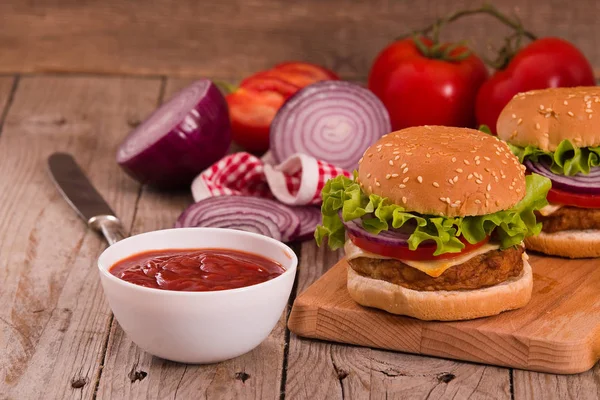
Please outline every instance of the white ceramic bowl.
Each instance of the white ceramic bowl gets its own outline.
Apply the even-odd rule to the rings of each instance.
[[[169,360],[186,363],[214,363],[239,356],[258,346],[270,333],[278,321],[288,301],[295,277],[298,260],[294,252],[283,243],[261,235],[236,230],[212,228],[178,228],[145,233],[127,238],[107,248],[100,256],[98,262],[102,286],[111,308],[117,320],[130,339],[148,353]],[[213,292],[185,292],[147,288],[121,280],[108,272],[110,267],[124,258],[143,251],[179,248],[221,248],[245,251],[263,256],[278,262],[287,270],[276,278],[253,286]]]

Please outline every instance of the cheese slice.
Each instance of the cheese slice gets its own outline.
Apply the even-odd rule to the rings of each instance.
[[[501,247],[497,244],[488,243],[475,250],[464,255],[448,259],[423,261],[419,261],[396,259],[432,277],[438,277],[444,273],[445,271],[453,266],[467,262],[472,258],[490,251],[496,250]],[[366,251],[355,245],[351,240],[347,240],[344,247],[346,255],[346,259],[350,260],[361,257],[380,259],[394,259],[396,258],[382,256]]]
[[[563,207],[565,206],[563,205],[550,203],[550,204],[546,206],[539,210],[538,209],[539,213],[543,216],[547,216],[550,215],[558,210]]]

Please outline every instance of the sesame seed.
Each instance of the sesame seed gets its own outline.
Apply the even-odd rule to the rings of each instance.
[[[495,182],[499,182],[499,180],[497,176],[494,176],[494,178]]]
[[[400,167],[400,169],[402,169],[406,167],[406,163],[403,163]]]
[[[456,157],[452,157],[451,161],[454,162],[456,162]]]
[[[477,165],[480,165],[481,161],[480,163],[480,160],[478,160],[474,163]]]
[[[536,122],[535,127],[538,131],[540,129],[540,125],[541,124],[537,123]]]
[[[452,179],[448,179],[448,183],[452,185],[454,184],[453,180]]]
[[[543,134],[543,136],[548,137],[549,137],[549,135],[547,132]]]
[[[407,167],[403,169],[403,173],[407,173],[409,169],[407,168],[409,167]]]
[[[381,151],[381,147],[379,147],[378,149],[377,147],[377,152],[380,152]]]
[[[475,160],[479,160],[480,158],[480,156],[477,156],[473,159]]]
[[[580,137],[576,137],[574,140],[577,142],[581,142],[582,140],[582,138]]]
[[[520,193],[521,191],[521,189],[519,188],[515,190],[517,191],[515,192]]]
[[[454,182],[457,182],[458,180],[458,176],[455,176],[453,179]]]
[[[584,101],[586,102],[591,98],[589,97],[591,96],[587,95],[585,96],[584,97]]]
[[[390,147],[393,145],[391,143],[387,143],[383,145],[386,147]]]
[[[443,202],[446,202],[446,198],[444,197],[440,197],[439,200]]]
[[[367,175],[367,178],[370,178],[371,176],[371,175],[369,172]]]
[[[400,152],[399,151],[395,151],[391,154],[396,155],[400,154]]]
[[[399,174],[395,173],[391,175],[393,179],[394,178],[395,178],[399,176]]]
[[[422,183],[423,179],[420,175],[419,177],[418,175],[417,180],[419,183]]]
[[[375,185],[379,187],[380,185],[381,184],[377,181],[376,180]]]
[[[520,117],[517,122],[517,125],[521,125],[521,124],[523,121],[522,117],[521,119]]]
[[[539,108],[541,109],[539,110],[544,110],[544,106],[540,104]]]
[[[588,115],[588,119],[592,119],[592,116],[594,115],[590,114]]]
[[[401,200],[402,200],[403,203],[406,203],[407,202],[407,198],[403,196]]]
[[[481,204],[481,201],[478,199],[476,199],[475,202],[477,204]]]
[[[441,187],[440,186],[437,182],[433,182],[432,185],[437,188]]]
[[[488,158],[490,157],[484,156],[484,158],[486,161],[490,161],[492,159]]]
[[[358,164],[361,164],[363,160],[363,158],[362,156],[359,160]]]
[[[372,157],[373,155],[373,153],[371,153],[367,155],[369,156],[367,157]]]
[[[388,160],[390,161],[388,162],[390,166],[393,166],[394,165],[392,160]]]
[[[473,178],[473,174],[471,172],[467,177],[468,181],[469,180]]]
[[[501,155],[499,151],[496,151],[495,154],[499,156]]]
[[[464,172],[463,171],[463,169],[459,168],[458,168],[454,170],[457,172],[460,173]]]
[[[489,197],[491,196],[487,193],[485,193],[486,200],[487,199],[491,198]]]
[[[477,179],[474,181],[478,184],[482,184],[482,180],[478,179]]]
[[[566,99],[563,103],[564,105],[568,105],[568,101]]]
[[[487,199],[485,202],[485,206],[488,207],[489,203]]]
[[[594,111],[591,109],[586,109],[585,112],[587,113],[591,113]]]
[[[513,113],[512,116],[513,119],[516,119],[517,118],[516,114]]]
[[[506,160],[501,160],[502,163],[506,165],[507,164],[508,164]]]
[[[401,157],[399,156],[397,156],[393,159],[396,161]]]
[[[464,161],[463,159],[464,164],[469,165],[470,165],[470,162],[469,161],[465,159]]]
[[[403,183],[409,182],[407,181],[411,178],[408,177],[405,177],[403,180]]]
[[[446,198],[446,203],[449,204],[451,204],[451,201],[449,197]]]
[[[572,117],[574,117],[574,113],[570,111],[568,111],[567,114]]]
[[[513,190],[514,188],[514,186],[510,185],[509,188],[509,190]]]
[[[371,193],[372,189],[372,187],[373,186],[369,185],[368,189]]]
[[[497,201],[495,202],[498,207],[500,205],[500,201],[499,200],[495,200]]]
[[[426,155],[427,158],[430,158],[430,154],[428,152]]]
[[[400,183],[399,188],[404,188],[407,186],[403,184],[401,184]]]
[[[391,174],[388,174],[384,177],[389,180],[391,178]]]
[[[486,189],[488,192],[491,191],[491,184],[488,184],[486,188]]]

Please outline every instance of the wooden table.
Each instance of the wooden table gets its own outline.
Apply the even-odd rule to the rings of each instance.
[[[227,362],[204,366],[181,365],[153,357],[139,350],[127,337],[113,318],[100,286],[95,260],[107,244],[86,227],[55,190],[46,172],[46,159],[54,151],[71,151],[132,234],[169,227],[192,198],[188,193],[164,194],[139,185],[124,174],[114,162],[116,147],[126,133],[166,98],[189,82],[182,79],[59,75],[0,76],[0,308],[0,399],[131,398],[147,399],[162,398],[200,399],[233,398],[280,399],[403,398],[548,399],[596,399],[600,397],[600,366],[580,375],[563,376],[515,370],[301,339],[286,330],[286,313],[267,340],[252,352]],[[338,260],[340,254],[319,249],[310,241],[297,247],[300,258],[296,287],[289,302]]]

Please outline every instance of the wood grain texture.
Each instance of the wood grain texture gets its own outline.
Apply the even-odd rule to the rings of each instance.
[[[105,362],[97,393],[97,399],[151,399],[174,398],[212,399],[217,398],[246,399],[278,399],[282,374],[285,338],[285,317],[283,316],[270,335],[260,346],[249,353],[235,359],[216,364],[203,366],[178,364],[154,357],[140,350],[124,333],[116,321],[113,322],[106,354]],[[193,201],[190,193],[166,194],[144,187],[138,203],[132,234],[172,227],[179,214]],[[163,98],[167,99],[178,90],[192,82],[185,79],[168,79]]]
[[[600,398],[600,364],[596,364],[594,368],[581,374],[571,375],[559,375],[517,370],[514,371],[514,400],[532,399],[565,400],[571,399],[586,400],[594,400]]]
[[[454,361],[338,344],[302,338],[292,333],[290,337],[286,382],[286,397],[294,399],[337,399],[370,398],[374,399],[441,398],[510,399],[510,378],[508,369],[464,363]],[[341,256],[341,251],[333,252],[317,247],[312,241],[302,245],[299,270],[298,293],[302,293],[320,276],[336,263]],[[337,321],[339,329],[354,329],[351,320]],[[382,332],[381,327],[373,325],[367,328],[372,332]],[[320,288],[326,293],[332,288]]]
[[[0,262],[0,305],[0,393],[0,397],[19,399],[48,398],[92,398],[111,316],[99,283],[96,258],[106,245],[101,238],[89,230],[62,198],[51,182],[46,169],[46,159],[54,150],[73,153],[91,180],[127,225],[131,223],[138,186],[129,181],[114,162],[114,156],[120,136],[128,129],[127,120],[147,114],[153,107],[159,87],[158,80],[140,79],[113,79],[53,77],[25,77],[20,80],[0,137]]]
[[[432,22],[435,18],[461,8],[480,6],[479,0],[424,0],[419,2],[379,0],[310,0],[299,2],[280,0],[231,0],[216,2],[185,0],[174,2],[163,0],[148,1],[92,0],[79,1],[49,0],[41,2],[24,2],[20,0],[6,0],[0,3],[0,55],[0,72],[23,72],[46,71],[181,75],[192,76],[215,75],[221,78],[241,77],[284,60],[297,59],[320,63],[336,70],[348,78],[365,78],[371,63],[378,52],[393,39]],[[596,66],[600,65],[600,32],[592,28],[600,18],[600,9],[594,0],[571,1],[567,7],[563,0],[498,0],[493,3],[506,13],[516,11],[528,28],[541,36],[553,35],[563,37],[576,43]],[[484,53],[489,43],[499,47],[508,29],[488,17],[480,16],[452,25],[443,34],[449,40],[469,39],[476,50]]]
[[[380,310],[361,307],[350,298],[346,289],[346,278],[347,264],[343,259],[316,283],[296,299],[288,324],[292,331],[304,336],[380,348],[397,350],[537,371],[568,374],[589,370],[598,361],[600,344],[600,303],[597,299],[597,289],[600,285],[600,274],[597,259],[567,260],[555,258],[532,256],[530,262],[534,271],[534,288],[531,302],[524,308],[495,316],[470,321],[452,322],[430,322],[389,314]]]

